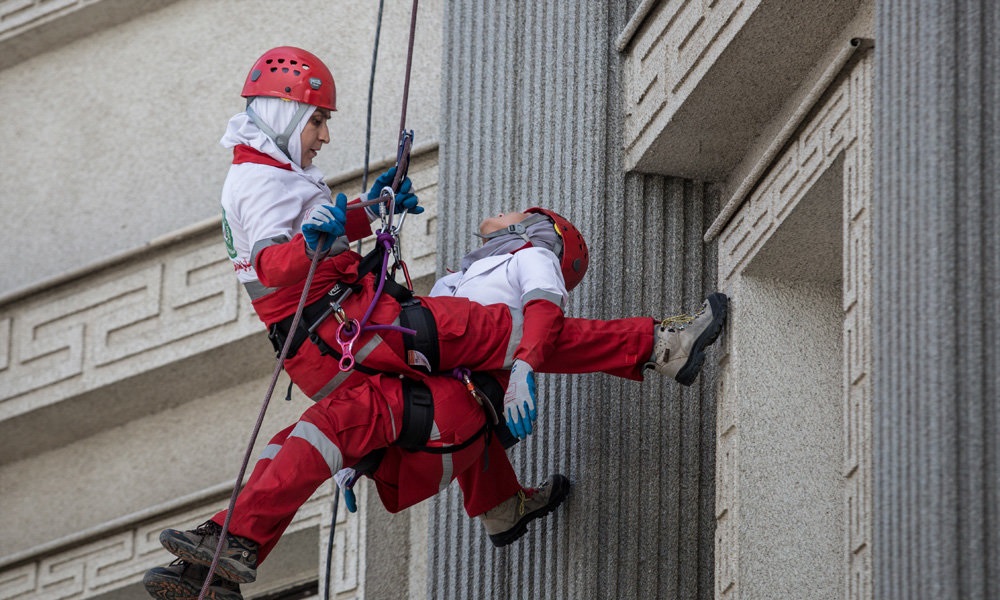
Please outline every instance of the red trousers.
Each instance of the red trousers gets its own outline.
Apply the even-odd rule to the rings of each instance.
[[[554,349],[535,370],[550,373],[585,373],[600,372],[635,380],[643,380],[642,367],[652,354],[654,321],[646,316],[611,320],[565,318],[561,330],[555,333]],[[520,334],[506,305],[482,306],[463,298],[427,297],[420,301],[434,316],[439,344],[439,370],[445,372],[461,366],[476,371],[491,371],[509,367],[509,361]],[[368,377],[359,371],[341,373],[337,359],[322,353],[313,343],[303,343],[296,355],[285,362],[285,369],[302,392],[318,401],[346,383]],[[427,372],[408,366],[401,333],[383,330],[375,340],[364,335],[352,348],[361,365],[381,372],[402,374],[421,380]],[[329,318],[319,329],[320,336],[329,342],[336,339],[337,322]]]
[[[303,413],[299,421],[274,437],[238,498],[230,524],[231,533],[259,542],[261,562],[293,519],[295,512],[321,485],[342,467],[350,467],[374,449],[388,449],[374,477],[381,501],[391,513],[402,510],[436,494],[457,478],[469,516],[479,515],[514,495],[521,487],[501,445],[494,438],[489,447],[489,469],[484,471],[484,444],[478,441],[453,454],[412,453],[393,446],[402,425],[402,390],[398,376],[367,376],[356,371],[343,375],[335,358],[321,355],[314,345],[307,342],[285,366],[294,382],[307,394],[316,395],[328,386],[330,391]],[[649,317],[607,321],[567,319],[557,337],[556,350],[538,368],[538,372],[565,373],[603,372],[641,381],[642,367],[653,351],[653,321]],[[505,364],[512,320],[506,306],[481,307],[492,317],[484,321],[468,321],[467,301],[454,304],[443,298],[428,298],[426,304],[437,320],[442,370],[462,366],[475,370],[497,370]],[[412,374],[429,386],[434,398],[435,429],[429,444],[457,445],[473,436],[485,424],[482,409],[458,380],[445,376],[428,376],[407,366],[402,358],[402,340],[392,332],[363,361],[364,366]],[[224,511],[213,518],[221,526],[225,517]],[[545,410],[545,398],[540,399],[540,409]]]
[[[328,479],[341,468],[352,466],[370,451],[386,447],[384,458],[373,476],[382,504],[391,512],[397,512],[428,498],[443,490],[453,479],[457,479],[470,517],[481,514],[517,493],[522,488],[501,445],[493,436],[489,447],[488,470],[484,469],[485,438],[481,437],[462,450],[448,454],[406,451],[390,444],[398,437],[402,419],[402,391],[398,377],[371,377],[359,385],[344,389],[307,409],[298,422],[274,436],[257,462],[235,505],[229,529],[234,534],[260,543],[259,561],[263,561],[289,524],[300,506]],[[485,422],[483,411],[458,380],[448,377],[433,377],[426,382],[434,397],[434,429],[428,445],[458,445],[476,435]],[[222,526],[226,515],[223,510],[212,519]]]

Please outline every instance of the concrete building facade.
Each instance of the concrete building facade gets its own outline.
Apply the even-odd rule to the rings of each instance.
[[[361,485],[359,513],[337,512],[331,580],[333,598],[964,598],[985,600],[1000,595],[1000,299],[1000,206],[997,201],[999,7],[990,1],[765,0],[490,3],[420,2],[407,124],[417,132],[411,176],[428,213],[408,220],[403,250],[419,290],[459,261],[484,215],[542,203],[571,219],[589,239],[592,265],[566,311],[578,317],[665,316],[694,309],[715,288],[731,296],[730,322],[698,382],[688,389],[651,375],[641,384],[600,375],[540,378],[540,429],[511,453],[526,485],[562,471],[575,483],[567,502],[513,547],[496,550],[464,512],[456,486],[403,514],[387,515],[370,487]],[[301,45],[329,61],[339,86],[332,145],[318,158],[335,191],[359,192],[376,2],[158,1],[4,1],[0,5],[0,132],[17,143],[0,149],[0,205],[7,214],[0,302],[0,599],[141,597],[142,571],[171,559],[155,540],[162,527],[194,525],[226,503],[273,365],[270,347],[230,269],[219,235],[218,192],[229,157],[216,144],[226,119],[241,108],[238,89],[253,57],[272,45]],[[327,484],[303,508],[246,598],[322,598],[333,493]],[[378,172],[394,157],[410,2],[386,2],[374,105],[372,170]],[[293,390],[291,402],[273,399],[259,443],[302,413],[308,400]]]

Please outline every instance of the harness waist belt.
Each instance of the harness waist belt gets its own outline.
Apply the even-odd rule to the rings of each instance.
[[[329,292],[320,299],[304,307],[298,326],[292,337],[292,342],[287,355],[287,359],[294,357],[300,347],[310,336],[309,328],[335,304],[340,302],[348,293],[360,289],[360,286],[338,282]],[[293,315],[273,324],[270,328],[268,336],[275,350],[276,354],[280,354],[286,340],[294,317]]]
[[[421,305],[417,298],[413,298],[402,303],[399,318],[401,326],[416,331],[415,335],[404,334],[403,339],[407,365],[424,368],[429,372],[434,372],[438,370],[440,361],[439,344],[435,319],[429,309]]]

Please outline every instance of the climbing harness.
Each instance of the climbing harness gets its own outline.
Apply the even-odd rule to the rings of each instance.
[[[393,445],[408,451],[435,454],[450,454],[466,449],[482,437],[487,449],[494,434],[505,450],[520,442],[507,428],[498,415],[503,403],[504,389],[496,379],[485,373],[473,373],[463,368],[454,370],[453,376],[463,382],[472,397],[483,407],[487,422],[470,437],[458,444],[450,445],[428,445],[434,421],[434,406],[431,391],[422,383],[404,378],[402,382],[404,408],[400,434]],[[379,448],[365,455],[352,468],[355,473],[341,483],[346,490],[351,490],[362,476],[373,476],[384,457],[386,448]],[[484,463],[484,471],[488,468],[488,451]]]

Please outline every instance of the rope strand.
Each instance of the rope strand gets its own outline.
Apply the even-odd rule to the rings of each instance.
[[[279,355],[266,393],[237,477],[234,486],[219,537],[219,541],[199,595],[198,600],[204,600],[220,557],[242,481],[244,476],[267,409],[292,341],[293,336],[288,336]],[[290,331],[296,330],[306,303],[311,284],[322,253],[315,252],[307,275],[299,302],[290,327]],[[323,243],[321,237],[319,246]]]

